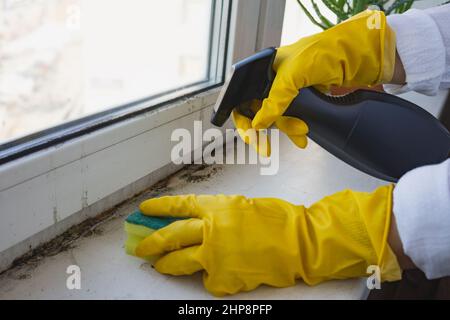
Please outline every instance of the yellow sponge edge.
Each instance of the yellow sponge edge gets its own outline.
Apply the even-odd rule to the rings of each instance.
[[[125,249],[126,253],[130,255],[135,256],[135,250],[138,244],[144,239],[156,230],[149,228],[145,226],[129,223],[125,221],[124,224],[124,228],[127,235],[127,238],[125,242]],[[154,257],[146,257],[146,260],[152,261]]]

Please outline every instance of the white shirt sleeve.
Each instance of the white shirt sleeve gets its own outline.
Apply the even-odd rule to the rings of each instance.
[[[385,91],[390,93],[397,94],[409,91],[416,91],[428,95],[435,95],[439,89],[450,88],[450,4],[439,6],[424,10],[412,9],[402,14],[391,15],[387,17],[388,24],[394,31],[396,35],[396,39],[397,51],[404,66],[406,77],[406,85],[396,85],[388,84],[384,85]]]
[[[428,279],[432,279],[450,275],[450,158],[440,164],[421,167],[410,171],[401,178],[394,189],[393,202],[393,209],[404,251],[410,257],[417,267],[425,273]]]
[[[417,267],[421,269],[429,279],[433,279],[450,275],[450,159],[440,164],[422,167],[410,171],[401,178],[394,189],[393,204],[393,211],[396,218],[398,229],[405,253],[410,257]],[[412,90],[423,94],[432,95],[436,94],[439,88],[450,88],[450,4],[423,10],[412,9],[401,15],[393,15],[388,17],[388,23],[396,34],[397,50],[404,66],[406,75],[406,85],[385,85],[385,91],[396,94]]]

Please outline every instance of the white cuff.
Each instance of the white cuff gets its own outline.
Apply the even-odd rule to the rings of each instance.
[[[435,95],[439,88],[442,76],[445,72],[446,66],[445,48],[440,31],[434,20],[423,10],[412,9],[402,14],[389,15],[387,18],[388,25],[393,29],[396,34],[396,39],[397,51],[403,64],[406,75],[406,85],[397,85],[385,84],[384,88],[386,92],[396,94],[406,92],[411,90],[428,95]]]
[[[440,164],[421,167],[410,171],[401,178],[394,189],[393,198],[393,210],[405,254],[411,258],[415,265],[425,273],[428,279],[432,279],[450,275],[450,158]]]

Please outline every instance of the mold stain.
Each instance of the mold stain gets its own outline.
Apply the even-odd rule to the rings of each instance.
[[[184,180],[185,182],[192,183],[196,183],[206,181],[208,180],[218,172],[221,168],[220,166],[216,166],[212,165],[211,166],[205,165],[193,165],[191,169],[192,170],[186,170],[186,172],[180,175],[180,179]]]

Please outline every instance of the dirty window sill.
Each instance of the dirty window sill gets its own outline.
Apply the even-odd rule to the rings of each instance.
[[[158,274],[150,265],[137,258],[126,255],[123,246],[125,239],[123,224],[125,217],[136,208],[142,200],[160,195],[193,193],[202,194],[224,193],[229,194],[243,194],[250,197],[260,197],[265,196],[278,197],[295,203],[309,205],[327,195],[345,188],[351,188],[363,191],[369,191],[385,183],[359,172],[333,157],[314,143],[310,143],[306,150],[297,150],[284,136],[281,140],[280,151],[283,155],[278,174],[271,176],[261,176],[258,165],[196,165],[188,166],[153,186],[134,198],[130,199],[113,209],[70,230],[62,236],[56,239],[57,242],[36,251],[34,256],[19,261],[15,267],[8,270],[0,275],[0,299],[114,299],[118,298],[131,299],[209,299],[214,298],[204,290],[199,273],[191,277],[171,277]],[[333,281],[309,288],[300,281],[297,285],[289,288],[280,289],[263,286],[252,292],[239,294],[230,298],[244,299],[362,299],[367,293],[365,286],[365,279],[354,279],[342,281]],[[81,267],[81,290],[66,289],[67,267],[74,264]]]

